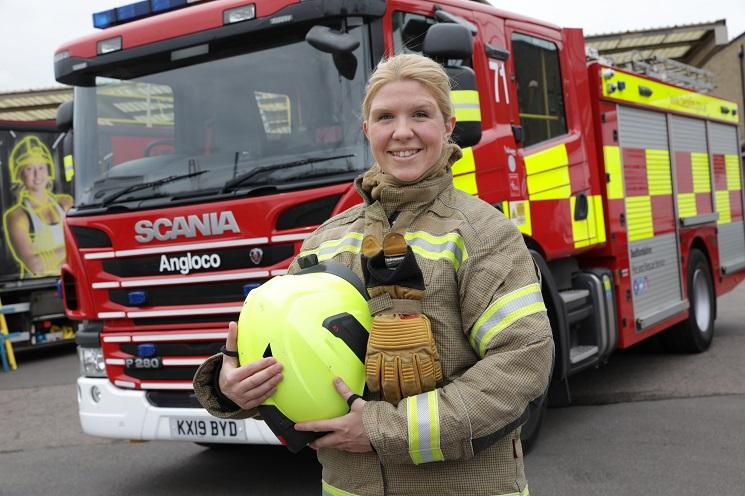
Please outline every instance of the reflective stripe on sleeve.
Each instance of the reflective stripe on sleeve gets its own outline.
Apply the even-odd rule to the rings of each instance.
[[[359,496],[353,493],[336,488],[332,486],[322,479],[322,496]]]
[[[440,448],[439,399],[437,391],[432,391],[406,398],[409,454],[414,464],[419,464],[436,461],[443,461],[444,457]]]
[[[488,344],[495,335],[516,321],[523,317],[546,310],[543,300],[539,283],[534,283],[512,292],[495,300],[485,311],[473,327],[469,339],[474,350],[483,358]]]
[[[425,258],[433,260],[439,260],[443,259],[448,260],[454,265],[456,271],[469,258],[463,240],[460,235],[453,233],[442,235],[434,235],[421,231],[405,234],[405,240],[415,253]]]
[[[298,257],[314,254],[318,257],[318,262],[328,260],[343,252],[360,253],[362,243],[363,233],[351,232],[339,239],[326,241],[320,244],[318,248],[301,252]]]

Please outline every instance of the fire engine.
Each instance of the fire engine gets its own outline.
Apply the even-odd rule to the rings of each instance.
[[[0,206],[3,230],[0,254],[0,332],[8,335],[9,352],[73,341],[78,323],[68,320],[58,289],[60,267],[64,259],[63,219],[66,211],[72,204],[71,190],[73,170],[62,154],[64,135],[57,130],[54,121],[0,121]]]
[[[465,155],[453,168],[455,186],[495,206],[519,228],[539,267],[557,349],[549,399],[570,402],[569,377],[587,368],[599,366],[614,352],[659,334],[673,351],[701,352],[713,338],[717,296],[732,290],[745,276],[745,233],[742,179],[737,130],[740,109],[730,102],[586,58],[582,30],[565,28],[502,11],[485,2],[457,0],[219,0],[215,1],[151,0],[93,14],[96,33],[61,46],[55,54],[56,80],[74,86],[74,108],[61,112],[59,123],[74,132],[75,202],[66,219],[67,262],[61,273],[67,315],[84,322],[78,336],[83,375],[78,382],[80,420],[85,433],[112,438],[189,440],[204,443],[278,443],[262,421],[219,420],[209,416],[194,399],[191,380],[197,366],[221,347],[229,320],[236,319],[245,295],[270,277],[284,274],[305,239],[320,223],[360,201],[350,182],[372,162],[361,128],[359,109],[367,76],[381,58],[400,52],[421,52],[442,62],[454,81],[453,98],[459,123],[454,135]],[[527,442],[535,437],[544,411],[540,409],[522,431]]]

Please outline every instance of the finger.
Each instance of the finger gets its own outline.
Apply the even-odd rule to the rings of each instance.
[[[282,371],[282,365],[278,363],[274,357],[266,357],[239,367],[233,371],[233,377],[236,382],[240,382],[255,375],[263,372],[273,367],[278,366],[278,370]],[[269,371],[268,375],[272,375],[277,372],[274,369]],[[263,382],[264,378],[259,382]]]
[[[265,400],[275,392],[279,383],[282,379],[282,374],[277,374],[254,388],[242,389],[237,392],[240,398],[247,402],[252,401],[259,403],[263,402]]]
[[[237,351],[237,325],[235,321],[230,321],[228,327],[228,332],[225,347],[226,345],[226,350],[231,351]]]
[[[237,324],[233,321],[231,321],[228,326],[228,332],[225,345],[225,350],[230,351],[237,352]],[[234,357],[231,357],[223,353],[223,365],[229,364],[237,367],[239,363],[238,359]]]
[[[329,420],[321,420],[317,421],[303,422],[295,424],[295,429],[299,431],[320,432],[330,432],[335,431],[338,427],[339,422],[335,419],[331,419]]]
[[[338,448],[344,440],[342,436],[334,432],[332,432],[315,440],[310,443],[309,445],[312,449],[316,450],[320,448]]]
[[[351,390],[346,384],[341,377],[336,377],[333,382],[335,387],[337,391],[345,401],[354,393]]]
[[[239,379],[237,374],[244,372],[240,368],[235,371],[237,380],[236,389],[237,391],[241,392],[256,388],[268,381],[272,379],[277,379],[277,377],[282,371],[282,365],[278,363],[274,364],[246,377]]]

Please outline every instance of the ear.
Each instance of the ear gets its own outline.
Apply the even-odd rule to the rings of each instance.
[[[369,141],[368,128],[368,124],[366,120],[362,122],[363,133]]]
[[[450,118],[446,120],[445,125],[445,134],[446,140],[449,140],[454,130],[454,129],[456,122],[456,118],[455,116],[451,116]]]

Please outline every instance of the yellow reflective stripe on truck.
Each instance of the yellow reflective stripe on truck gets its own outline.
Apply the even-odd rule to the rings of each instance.
[[[568,165],[568,156],[565,144],[561,144],[524,157],[527,179],[528,194],[531,201],[538,200],[565,199],[571,197],[571,189]]]
[[[476,181],[475,166],[475,161],[472,147],[467,147],[462,150],[463,154],[462,158],[458,160],[452,165],[453,181],[454,187],[472,195],[478,195],[478,189]]]
[[[626,102],[691,115],[737,124],[739,116],[737,104],[726,100],[698,93],[616,70],[612,71],[613,75],[607,79],[602,75],[609,74],[608,68],[598,67],[601,72],[602,93],[604,97],[618,101]],[[620,90],[619,82],[625,88]]]

